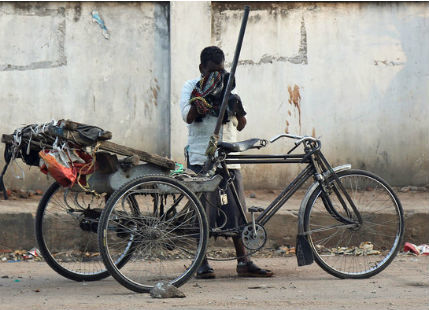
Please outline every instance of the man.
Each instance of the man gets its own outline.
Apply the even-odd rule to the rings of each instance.
[[[200,63],[199,67],[201,78],[187,81],[182,90],[180,105],[183,120],[188,124],[188,144],[186,148],[188,168],[197,173],[201,171],[207,158],[205,152],[216,124],[221,103],[228,79],[228,74],[224,69],[224,53],[219,47],[211,46],[203,49],[200,56]],[[239,209],[234,200],[230,189],[226,192],[228,199],[228,205],[219,207],[219,194],[215,192],[202,196],[202,202],[205,207],[211,229],[221,225],[224,229],[237,227],[243,223]],[[237,131],[241,131],[246,125],[245,111],[242,106],[240,98],[236,95],[231,95],[220,133],[220,141],[237,142]],[[274,274],[269,270],[265,270],[258,267],[246,257],[246,250],[240,237],[233,237],[237,258],[237,272],[239,276],[262,277],[270,277]],[[245,207],[244,193],[239,165],[229,165],[228,168],[234,181],[241,203]],[[215,274],[205,258],[197,272],[197,278],[214,278]],[[220,183],[221,187],[225,185],[225,179]],[[225,214],[227,219],[225,223]],[[218,206],[221,210],[219,213]],[[222,172],[218,171],[222,176]]]

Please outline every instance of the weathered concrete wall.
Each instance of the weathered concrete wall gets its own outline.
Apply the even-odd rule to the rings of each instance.
[[[170,143],[169,138],[169,7],[168,3],[58,3],[0,3],[0,133],[10,133],[22,124],[46,122],[52,119],[68,118],[80,122],[96,125],[113,132],[113,141],[125,145],[168,156]],[[37,188],[46,186],[45,178],[34,168],[33,174],[22,164],[26,177],[24,182],[13,178],[12,174],[21,174],[18,168],[12,166],[6,180],[8,186]],[[92,10],[97,10],[111,35],[105,40],[101,27],[92,20]]]
[[[286,131],[290,133],[312,135],[322,138],[323,150],[330,161],[335,164],[350,163],[355,167],[371,170],[396,185],[410,184],[419,185],[429,183],[429,104],[429,5],[425,3],[319,3],[250,3],[251,10],[237,73],[237,90],[248,110],[248,125],[240,135],[241,139],[256,137],[267,138]],[[211,44],[220,46],[225,52],[228,64],[232,61],[242,16],[243,4],[218,2],[211,5]],[[280,187],[296,175],[299,167],[276,165],[250,165],[243,168],[247,187]],[[183,122],[179,124],[172,123],[172,141],[182,142],[172,144],[172,156],[180,160],[186,128]],[[181,37],[191,29],[198,29],[192,20],[182,16],[175,30]],[[279,141],[264,150],[269,153],[284,153],[293,145],[287,141]],[[199,62],[198,55],[191,53],[192,59],[188,58],[188,49],[175,56],[192,68],[196,68]],[[172,92],[172,119],[179,117],[176,111],[179,93],[176,87]],[[193,4],[179,3],[182,11],[194,9]],[[201,4],[195,11],[195,15],[206,13],[207,9]],[[209,41],[205,36],[192,36],[204,40]],[[207,20],[200,25],[207,29]],[[189,78],[189,73],[181,79]]]
[[[255,137],[268,138],[283,132],[321,136],[325,154],[335,164],[350,163],[355,167],[371,170],[397,185],[421,185],[429,183],[429,126],[427,122],[429,114],[429,39],[429,5],[425,3],[256,3],[250,3],[251,11],[237,73],[237,92],[242,98],[248,110],[248,127],[239,135],[240,139]],[[178,2],[164,3],[4,3],[0,4],[0,133],[8,133],[22,124],[67,118],[100,126],[113,132],[115,142],[171,157],[184,163],[183,148],[186,144],[187,129],[179,113],[180,91],[185,80],[198,76],[199,53],[203,47],[213,44],[224,48],[229,66],[232,59],[242,15],[243,3]],[[275,165],[252,165],[243,167],[247,187],[280,187],[296,175],[299,167]],[[19,168],[11,167],[6,180],[8,186],[37,188],[46,186],[45,178],[35,169],[31,173],[23,166],[26,176],[25,182],[11,177],[21,173]],[[279,141],[259,153],[284,153],[292,146],[291,142]],[[91,13],[94,9],[99,12],[111,34],[106,40],[99,25],[93,22]]]
[[[200,52],[205,47],[211,45],[211,6],[210,2],[171,2],[170,12],[171,12],[170,22],[171,28],[171,95],[170,99],[171,153],[172,159],[184,164],[184,148],[187,143],[187,130],[186,125],[181,116],[179,102],[182,88],[185,81],[198,77],[200,73],[198,68]],[[189,12],[192,12],[192,18],[189,18]]]

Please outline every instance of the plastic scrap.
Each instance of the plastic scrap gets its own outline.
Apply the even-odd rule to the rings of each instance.
[[[41,261],[42,257],[39,250],[36,248],[32,248],[32,249],[28,251],[24,250],[14,250],[16,251],[8,250],[0,250],[0,261],[2,262],[15,263],[15,262],[28,261],[32,260],[35,261]]]
[[[287,246],[287,245],[285,246],[281,246],[275,251],[275,255],[276,254],[280,256],[291,256],[296,254],[296,250],[295,247]]]
[[[159,282],[150,290],[150,294],[152,298],[184,298],[185,294],[177,288],[169,283]]]
[[[93,12],[92,10],[92,14],[93,22],[94,22],[98,23],[100,27],[103,31],[103,36],[106,38],[104,39],[108,39],[110,38],[110,34],[106,26],[104,21],[100,16],[98,12],[94,10]]]
[[[405,242],[404,247],[404,252],[408,252],[412,254],[419,255],[429,256],[429,244],[423,244],[418,246],[414,244],[407,242]]]
[[[67,152],[60,150],[43,150],[38,153],[43,161],[41,169],[43,173],[51,175],[57,182],[63,186],[69,186],[74,184],[80,174],[85,175],[90,174],[94,172],[94,167],[91,163],[93,159],[90,155],[81,151],[73,150],[75,151],[66,153]],[[83,177],[80,182],[86,185],[86,181]]]
[[[176,163],[176,169],[171,171],[171,175],[180,174],[184,173],[184,165],[179,163]]]

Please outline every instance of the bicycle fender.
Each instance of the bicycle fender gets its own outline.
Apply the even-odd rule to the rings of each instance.
[[[306,206],[311,196],[318,186],[319,184],[316,180],[308,189],[300,205],[300,207],[298,213],[298,235],[303,235],[304,233],[304,218]],[[344,165],[338,166],[332,169],[335,173],[339,172],[352,169],[350,164],[346,164]],[[324,178],[328,178],[330,175],[329,171],[323,174]]]
[[[298,262],[298,266],[308,265],[313,263],[313,257],[312,250],[308,242],[307,237],[304,232],[304,225],[305,211],[309,200],[312,195],[319,185],[319,182],[315,181],[308,189],[301,203],[300,208],[298,212],[298,232],[296,244],[296,254]],[[346,165],[338,166],[332,169],[334,172],[338,172],[351,169],[351,165],[347,163]],[[325,172],[323,175],[324,178],[328,178],[330,176],[330,172]]]

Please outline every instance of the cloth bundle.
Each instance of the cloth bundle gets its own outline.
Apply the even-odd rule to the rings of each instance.
[[[200,81],[198,81],[191,95],[190,104],[196,107],[198,115],[195,121],[200,123],[204,117],[209,114],[218,118],[223,97],[226,90],[226,86],[229,78],[229,73],[225,71],[215,71],[207,75],[202,77]],[[243,116],[246,114],[239,96],[235,94],[231,94],[228,99],[228,113],[224,114],[223,123],[229,122],[228,115]],[[235,89],[235,80],[234,78],[232,89]]]

